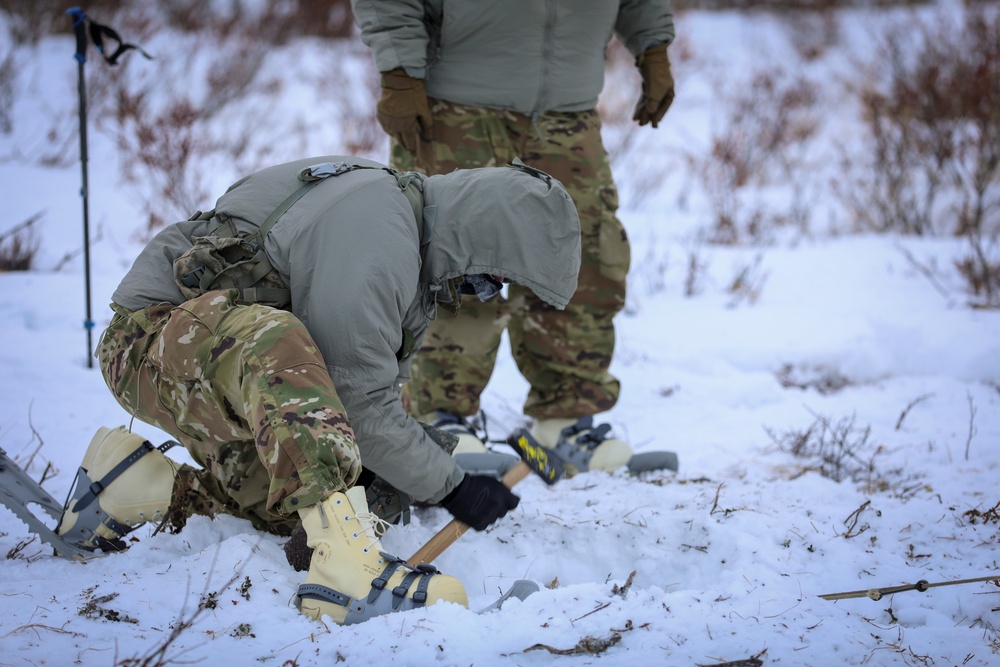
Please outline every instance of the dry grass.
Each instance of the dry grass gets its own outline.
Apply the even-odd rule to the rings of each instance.
[[[7,271],[27,271],[32,269],[35,257],[40,247],[40,241],[37,235],[35,223],[42,217],[43,213],[38,213],[8,230],[0,235],[0,272]]]

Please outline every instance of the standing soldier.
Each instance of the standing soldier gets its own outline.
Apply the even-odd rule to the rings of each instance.
[[[613,318],[623,307],[631,252],[625,230],[616,216],[618,201],[595,107],[603,84],[606,48],[614,32],[634,56],[642,78],[642,93],[633,118],[641,125],[657,126],[673,100],[674,86],[666,51],[675,34],[670,0],[506,0],[502,2],[443,2],[439,0],[351,0],[363,41],[372,49],[382,83],[376,118],[392,139],[392,165],[438,175],[459,168],[502,166],[517,157],[563,181],[579,211],[582,236],[582,263],[577,293],[564,311],[556,311],[522,287],[511,286],[507,301],[469,302],[457,316],[434,320],[412,366],[412,379],[404,390],[410,412],[460,436],[459,451],[483,451],[483,444],[468,417],[479,413],[480,397],[492,374],[503,329],[507,328],[515,362],[531,386],[523,412],[534,420],[531,433],[538,443],[549,448],[570,443],[588,451],[590,469],[614,470],[628,462],[633,451],[622,440],[608,437],[609,426],[594,424],[593,415],[613,408],[619,396],[619,381],[609,373],[615,342]]]

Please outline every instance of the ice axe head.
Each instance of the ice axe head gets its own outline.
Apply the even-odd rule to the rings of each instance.
[[[526,428],[520,428],[511,434],[506,441],[517,452],[523,462],[548,485],[554,484],[565,475],[566,469],[565,462],[557,451],[542,446],[531,434]]]

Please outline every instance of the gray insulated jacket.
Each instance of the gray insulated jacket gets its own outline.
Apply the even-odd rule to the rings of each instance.
[[[528,115],[552,111],[565,112],[595,109],[603,86],[606,48],[614,32],[635,57],[659,44],[670,44],[675,36],[670,0],[351,0],[363,42],[372,49],[378,71],[385,72],[401,67],[412,77],[424,78],[428,96],[464,105],[508,109]]]
[[[216,213],[232,216],[242,234],[251,232],[303,183],[297,178],[300,170],[317,164],[343,162],[376,168],[352,171],[322,180],[278,219],[265,241],[267,256],[292,291],[292,312],[302,321],[318,345],[356,435],[364,466],[421,501],[439,502],[465,475],[402,408],[398,387],[408,378],[408,361],[397,360],[406,328],[420,341],[439,303],[457,299],[451,278],[476,273],[499,274],[530,289],[548,304],[563,309],[575,291],[580,262],[580,231],[576,208],[558,181],[509,167],[466,170],[427,178],[418,176],[424,191],[423,225],[419,229],[413,209],[394,177],[378,163],[354,157],[322,156],[267,168],[236,182],[217,202]],[[191,237],[207,234],[217,221],[186,221],[164,228],[145,247],[113,295],[114,302],[133,311],[157,303],[181,304],[184,300],[173,279],[172,261],[191,246]]]

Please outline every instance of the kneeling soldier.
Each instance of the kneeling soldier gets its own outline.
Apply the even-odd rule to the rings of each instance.
[[[300,524],[312,553],[297,602],[304,614],[349,623],[439,600],[468,604],[462,583],[427,566],[415,569],[381,550],[384,520],[362,483],[373,479],[407,499],[439,505],[473,528],[483,530],[517,506],[518,498],[492,476],[465,474],[449,454],[446,437],[408,416],[399,398],[411,358],[437,308],[457,309],[463,293],[492,299],[507,281],[529,288],[550,308],[563,309],[575,291],[580,262],[580,232],[576,209],[558,180],[522,165],[466,170],[431,177],[397,173],[375,162],[352,157],[326,156],[270,167],[239,180],[218,201],[214,210],[165,228],[143,250],[113,295],[114,315],[99,344],[98,355],[105,382],[128,413],[173,435],[200,465],[181,465],[124,428],[99,430],[88,450],[58,531],[89,549],[125,548],[120,538],[144,521],[160,521],[177,531],[192,514],[228,513],[248,519],[259,529],[289,536]]]

